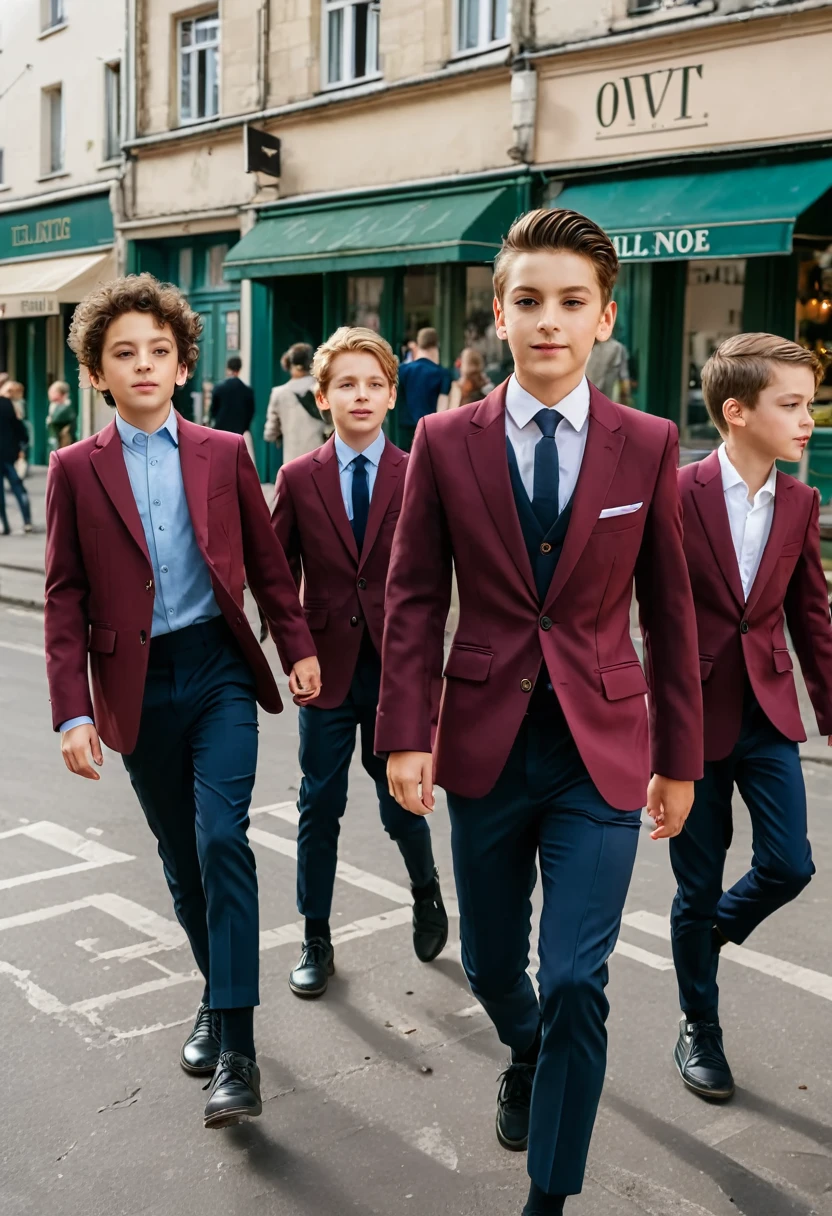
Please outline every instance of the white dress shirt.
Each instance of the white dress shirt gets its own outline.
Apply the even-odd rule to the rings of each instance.
[[[348,519],[353,521],[352,486],[355,458],[359,454],[343,441],[336,432],[334,442],[339,468],[342,495]],[[367,461],[366,470],[368,482],[368,494],[371,501],[379,465],[386,443],[386,437],[383,432],[362,452]]]
[[[756,493],[753,500],[749,501],[749,488],[731,462],[724,443],[718,449],[724,496],[733,544],[738,564],[744,594],[747,600],[755,579],[770,532],[773,518],[777,471],[774,465],[766,482]]]
[[[559,512],[563,510],[572,497],[579,475],[587,439],[590,393],[588,381],[585,377],[576,388],[553,408],[563,416],[555,434],[559,465]],[[530,501],[534,492],[534,469],[535,447],[543,435],[533,417],[544,405],[524,389],[512,374],[507,387],[506,398],[506,432],[514,450],[521,479]]]

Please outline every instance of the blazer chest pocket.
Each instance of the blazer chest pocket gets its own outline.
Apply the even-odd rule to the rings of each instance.
[[[609,701],[615,701],[637,696],[644,696],[647,692],[647,682],[640,664],[636,661],[630,663],[617,665],[613,667],[599,670],[605,698]]]
[[[88,647],[89,652],[105,654],[110,654],[114,653],[117,635],[116,631],[106,627],[101,626],[91,625]]]
[[[773,654],[774,669],[777,673],[782,674],[793,670],[793,663],[789,649],[774,649]]]
[[[488,678],[494,654],[488,650],[460,645],[453,645],[446,664],[444,674],[447,678],[464,680],[476,683],[485,682]]]
[[[713,666],[713,658],[709,656],[699,655],[700,679],[702,683],[707,681],[711,674]]]

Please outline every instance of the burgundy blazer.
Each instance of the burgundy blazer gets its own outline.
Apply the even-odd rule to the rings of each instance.
[[[614,404],[592,386],[587,442],[563,550],[544,604],[540,605],[510,483],[506,450],[505,383],[478,403],[424,419],[417,430],[406,481],[403,508],[394,541],[388,582],[381,699],[375,743],[379,751],[431,750],[430,682],[442,661],[443,631],[450,593],[452,557],[458,580],[461,616],[445,670],[445,684],[434,755],[437,784],[461,796],[482,797],[494,787],[528,709],[530,692],[545,661],[574,740],[598,790],[616,809],[642,808],[651,769],[669,778],[692,780],[702,776],[702,711],[693,602],[684,558],[677,476],[678,437],[673,423]],[[649,731],[646,681],[630,636],[630,608],[634,576],[648,653]],[[642,504],[632,513],[600,519],[603,509]]]
[[[54,728],[75,716],[90,715],[107,746],[129,755],[137,741],[147,667],[154,601],[154,574],[114,420],[96,435],[51,455],[46,496],[47,531],[45,617],[46,659]],[[287,668],[316,651],[298,603],[296,589],[286,559],[269,525],[269,514],[258,478],[241,436],[191,424],[177,415],[181,473],[196,540],[210,572],[215,598],[254,674],[258,701],[267,712],[277,713],[283,708],[269,664],[247,621],[242,594],[246,580],[281,641]]]
[[[393,537],[402,502],[407,455],[387,440],[376,475],[361,558],[344,505],[333,437],[321,447],[284,465],[278,473],[272,524],[288,558],[299,587],[303,579],[303,608],[317,648],[322,674],[322,692],[313,707],[324,709],[339,707],[347,696],[354,675],[364,623],[376,648],[381,653],[384,622],[384,594]]]
[[[705,760],[721,760],[732,752],[740,733],[746,672],[757,700],[774,726],[791,741],[805,740],[784,625],[787,621],[822,735],[832,734],[832,633],[826,583],[820,559],[818,491],[778,471],[771,530],[749,597],[745,600],[728,518],[717,452],[678,471],[684,515],[684,542],[696,610],[705,719]]]

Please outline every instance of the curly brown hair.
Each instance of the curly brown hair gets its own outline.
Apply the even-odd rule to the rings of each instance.
[[[68,344],[79,362],[91,374],[100,375],[102,370],[102,355],[107,328],[117,317],[135,311],[151,313],[160,326],[170,325],[176,343],[179,362],[186,365],[188,376],[192,375],[199,356],[198,342],[203,330],[202,319],[190,306],[182,292],[175,285],[161,282],[149,273],[125,276],[103,284],[90,293],[75,309],[69,330]],[[116,404],[108,391],[103,394],[110,405]]]

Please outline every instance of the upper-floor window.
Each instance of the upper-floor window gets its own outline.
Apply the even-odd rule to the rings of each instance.
[[[509,0],[457,0],[457,51],[462,52],[486,48],[503,43],[508,39],[508,25]]]
[[[57,85],[43,90],[42,94],[43,150],[43,170],[45,174],[58,173],[64,169],[64,108],[62,87]]]
[[[656,10],[662,7],[662,0],[628,0],[628,15],[633,16]]]
[[[380,0],[325,0],[324,10],[325,80],[326,85],[347,84],[375,76],[379,73],[378,37]]]
[[[42,30],[52,29],[52,27],[64,24],[66,20],[65,0],[41,0],[41,26]]]
[[[179,20],[179,114],[181,122],[190,122],[213,117],[219,113],[219,16],[217,12]]]
[[[4,150],[0,147],[0,187],[5,186],[4,167]]]
[[[121,142],[121,66],[119,61],[105,64],[105,120],[104,161],[110,161],[119,157]]]

